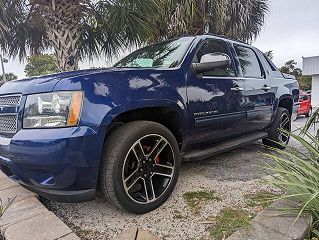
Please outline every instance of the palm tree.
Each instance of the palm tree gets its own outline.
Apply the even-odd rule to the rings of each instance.
[[[28,54],[38,54],[47,49],[54,49],[57,60],[57,64],[60,70],[73,70],[77,68],[78,62],[81,58],[96,56],[100,56],[104,54],[109,56],[130,45],[135,45],[145,40],[150,31],[149,20],[156,10],[156,0],[113,0],[101,1],[79,0],[0,0],[0,41],[1,47],[8,55],[13,57],[18,56],[22,59]]]
[[[268,4],[269,0],[160,0],[161,5],[161,9],[155,22],[156,27],[159,31],[155,32],[152,38],[156,41],[163,39],[182,35],[183,34],[197,34],[212,33],[220,35],[224,35],[231,38],[248,42],[257,37],[264,23],[266,14],[269,10]]]
[[[268,10],[268,0],[99,0],[10,0],[0,0],[0,48],[9,56],[23,59],[30,54],[39,54],[48,49],[53,49],[55,53],[58,67],[61,71],[77,69],[78,63],[80,59],[105,56],[109,57],[130,46],[138,46],[150,42],[155,42],[186,34],[201,34],[208,32],[246,41],[252,40],[258,35],[264,22],[265,16]]]

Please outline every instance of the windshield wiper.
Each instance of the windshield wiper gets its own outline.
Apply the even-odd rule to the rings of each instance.
[[[179,63],[179,61],[175,60],[177,61],[175,61],[168,67],[171,68],[176,67]]]

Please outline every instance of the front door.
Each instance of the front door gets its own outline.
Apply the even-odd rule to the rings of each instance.
[[[243,95],[244,85],[244,81],[236,76],[234,64],[228,69],[208,72],[202,75],[196,75],[191,69],[187,77],[187,84],[188,108],[190,123],[190,141],[193,143],[205,143],[209,144],[214,143],[241,135],[246,131],[242,128],[242,124],[246,122],[245,100]],[[211,53],[224,53],[231,56],[229,43],[218,39],[210,39],[203,42],[200,46],[193,60],[193,63],[198,63],[203,55]]]

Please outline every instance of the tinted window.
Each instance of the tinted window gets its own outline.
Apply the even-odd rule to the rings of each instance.
[[[179,66],[183,60],[186,53],[194,39],[193,37],[183,37],[183,38],[172,40],[167,41],[152,45],[138,50],[129,55],[114,65],[114,67],[121,68],[159,68],[163,67],[166,68],[171,68]]]
[[[240,46],[235,46],[235,49],[239,59],[244,77],[251,78],[263,78],[262,73],[258,59],[255,53],[252,49]]]
[[[229,49],[225,41],[219,40],[209,40],[205,42],[204,42],[195,56],[193,62],[195,63],[199,63],[202,57],[207,54],[212,53],[223,53],[229,55],[227,56],[231,56]],[[227,69],[212,71],[203,74],[203,76],[234,76],[234,70],[232,66]]]

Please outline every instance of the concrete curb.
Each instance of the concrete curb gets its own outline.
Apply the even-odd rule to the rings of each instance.
[[[136,227],[132,228],[113,238],[113,240],[160,240],[162,239],[153,234],[142,229],[140,229]]]
[[[295,224],[294,222],[296,219],[296,215],[291,215],[283,214],[283,212],[277,209],[284,208],[290,208],[294,206],[291,202],[285,201],[278,201],[273,203],[269,208],[261,212],[253,219],[249,228],[240,230],[231,235],[227,240],[303,240],[307,233],[311,220],[311,216],[302,216]]]
[[[18,184],[11,180],[4,174],[0,170],[0,197],[4,203],[9,198],[17,197],[14,202],[0,220],[0,231],[5,240],[23,240],[27,239],[38,240],[80,240],[65,223],[64,223],[56,216],[45,207],[42,204],[38,199],[37,195],[25,189]]]

